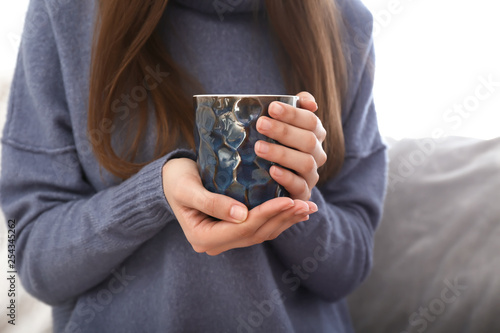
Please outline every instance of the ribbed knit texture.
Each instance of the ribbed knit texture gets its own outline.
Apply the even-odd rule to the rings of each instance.
[[[98,165],[86,133],[90,57],[95,6],[94,1],[63,1],[33,0],[30,4],[11,93],[7,121],[2,140],[1,203],[6,218],[17,220],[16,264],[23,286],[37,298],[53,306],[54,332],[343,332],[352,330],[344,298],[368,275],[371,266],[373,234],[380,219],[385,187],[386,154],[378,130],[372,95],[373,47],[370,36],[372,17],[358,0],[340,1],[345,18],[349,25],[345,47],[350,61],[350,83],[343,111],[343,126],[346,143],[346,159],[340,174],[320,188],[313,189],[312,199],[320,209],[309,221],[297,224],[272,241],[246,248],[232,250],[214,257],[193,252],[164,196],[161,172],[163,165],[171,158],[194,158],[194,153],[181,147],[149,164],[127,181],[119,181]],[[286,93],[272,50],[274,46],[263,14],[255,15],[254,7],[259,4],[264,11],[263,1],[205,1],[177,0],[170,3],[160,26],[167,46],[175,59],[197,77],[208,93]],[[142,145],[140,159],[150,159],[156,137],[151,129]],[[220,3],[228,5],[221,16]],[[120,101],[120,107],[126,107],[126,101]]]

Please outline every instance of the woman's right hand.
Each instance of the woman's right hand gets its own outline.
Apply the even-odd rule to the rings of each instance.
[[[309,215],[317,211],[317,207],[314,203],[282,197],[270,200],[249,211],[246,206],[236,200],[226,196],[210,192],[204,188],[195,162],[186,158],[179,158],[168,161],[164,166],[162,172],[164,194],[182,228],[187,239],[196,252],[217,255],[225,251],[236,248],[246,247],[276,238],[284,231],[295,224],[309,219]]]

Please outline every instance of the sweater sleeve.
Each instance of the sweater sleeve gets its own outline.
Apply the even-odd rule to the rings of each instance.
[[[373,236],[381,217],[386,183],[386,150],[379,134],[372,95],[374,54],[371,38],[367,38],[363,44],[356,44],[356,49],[352,49],[351,60],[354,67],[350,76],[351,84],[347,99],[347,110],[343,114],[343,125],[346,147],[345,161],[339,174],[321,187],[313,189],[311,200],[318,205],[319,211],[311,216],[310,220],[293,226],[269,243],[287,269],[280,278],[293,288],[305,287],[327,301],[337,301],[345,297],[357,287],[369,273],[372,263]]]
[[[163,194],[161,169],[168,159],[174,157],[192,157],[192,153],[183,150],[175,151],[166,156],[147,165],[137,174],[118,185],[98,191],[89,183],[78,160],[89,155],[81,155],[75,146],[58,54],[58,47],[52,30],[49,16],[43,1],[31,1],[26,22],[39,22],[37,27],[24,33],[10,97],[7,120],[3,137],[1,179],[0,185],[1,203],[6,219],[16,219],[16,267],[22,282],[27,291],[48,304],[55,305],[77,296],[105,279],[112,271],[142,244],[159,232],[164,226],[175,218]]]

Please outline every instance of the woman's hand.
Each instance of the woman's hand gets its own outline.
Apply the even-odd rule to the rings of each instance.
[[[257,129],[260,133],[277,141],[282,145],[260,141],[256,144],[255,151],[258,156],[269,161],[274,162],[284,167],[272,166],[270,172],[273,179],[284,187],[290,193],[291,199],[310,200],[312,188],[317,184],[319,177],[317,169],[326,162],[327,156],[322,147],[322,143],[326,136],[326,131],[318,117],[314,113],[318,107],[313,96],[305,91],[298,94],[301,108],[297,108],[282,102],[273,102],[269,108],[269,113],[272,118],[266,117],[260,117],[257,123]]]
[[[276,198],[266,202],[250,211],[241,203],[229,197],[210,192],[203,187],[195,161],[186,158],[172,159],[165,164],[162,171],[164,194],[182,228],[187,239],[195,251],[201,253],[205,252],[210,255],[216,255],[231,249],[250,246],[274,239],[291,226],[299,222],[309,219],[309,215],[317,211],[317,207],[314,203],[286,198]]]

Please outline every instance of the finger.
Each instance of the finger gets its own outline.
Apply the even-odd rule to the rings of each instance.
[[[318,166],[313,156],[309,154],[277,144],[274,144],[260,140],[256,143],[255,148],[256,155],[266,160],[277,163],[283,167],[296,171],[299,175],[305,179],[310,188],[314,187],[319,180],[319,176],[317,170]]]
[[[296,95],[299,97],[299,103],[300,107],[308,110],[313,112],[317,111],[318,107],[318,106],[313,95],[308,92],[304,91]]]
[[[266,117],[260,117],[257,122],[257,130],[262,134],[279,142],[284,145],[312,155],[316,161],[318,167],[322,166],[327,160],[327,156],[320,142],[315,134],[311,131],[296,127],[286,123]]]
[[[278,215],[271,219],[266,223],[261,226],[255,233],[255,240],[264,240],[260,242],[262,242],[266,240],[270,240],[275,238],[283,231],[287,229],[293,225],[300,222],[304,220],[304,218],[310,214],[310,208],[306,201],[300,200],[294,200],[295,204],[293,208],[286,211]]]
[[[299,224],[297,223],[308,221],[311,215],[305,214],[301,216],[299,216],[297,217],[297,221],[290,225],[283,225],[268,236],[269,240],[273,240],[280,236],[281,234],[290,228],[294,226],[292,225]]]
[[[270,105],[268,113],[271,117],[275,119],[280,121],[302,129],[308,130],[314,133],[320,142],[323,142],[326,137],[326,131],[323,126],[319,118],[313,113],[307,110],[299,108],[294,107],[288,104],[279,102],[274,102]]]
[[[286,103],[278,102],[277,101],[271,103],[268,110],[269,115],[273,118],[290,124],[297,127],[313,131],[317,126],[317,116],[313,113],[308,110],[292,106]]]
[[[179,202],[186,207],[192,208],[215,218],[222,220],[238,223],[245,221],[248,215],[248,210],[245,205],[234,199],[224,195],[213,193],[205,189],[199,179],[199,175],[194,179],[187,178],[179,192]]]
[[[297,221],[292,223],[290,226],[286,226],[286,224],[282,224],[277,226],[276,230],[268,236],[268,240],[272,240],[276,238],[282,233],[291,227],[295,224],[309,220],[310,216],[318,211],[318,207],[314,202],[309,201],[305,202],[308,205],[309,209],[308,213],[307,211],[308,210],[304,209],[299,213],[295,213],[295,217]]]
[[[310,216],[318,211],[318,206],[313,202],[309,201],[295,200],[295,207],[298,207],[294,213],[294,216],[290,219],[286,219],[281,223],[277,223],[275,226],[274,231],[269,234],[268,240],[272,240],[278,237],[282,233],[294,225],[298,223],[303,222],[309,220]],[[269,227],[271,230],[272,228],[271,222],[262,227],[261,229]],[[268,234],[268,230],[264,233]]]
[[[289,170],[283,168],[276,165],[273,165],[270,169],[270,174],[273,179],[278,183],[283,186],[293,199],[310,200],[312,193],[312,188],[310,188],[304,178],[297,175]],[[308,201],[309,206],[311,212],[318,212],[318,207],[314,202]]]
[[[307,201],[307,203],[309,206],[311,212],[314,213],[318,212],[319,208],[315,203],[311,201]]]
[[[238,224],[232,223],[225,221],[221,221],[214,223],[206,219],[206,223],[199,223],[192,231],[192,238],[198,240],[196,252],[205,252],[221,248],[227,248],[229,244],[242,244],[238,247],[243,247],[243,240],[251,237],[260,226],[268,220],[282,212],[292,208],[296,203],[290,198],[281,197],[270,200],[258,206],[250,211],[247,219],[244,223]]]
[[[308,185],[304,178],[286,169],[285,169],[275,165],[271,167],[270,172],[271,177],[279,184],[283,186],[290,195],[290,197],[294,199],[309,200],[311,196],[311,190]]]
[[[252,231],[252,233],[247,236],[213,249],[207,251],[207,254],[212,255],[216,255],[225,251],[236,248],[247,247],[257,244],[263,243],[264,241],[272,239],[270,236],[278,233],[277,229],[286,230],[294,224],[305,220],[309,209],[307,203],[299,200],[295,200],[295,206],[292,207],[280,212],[262,223],[260,228]]]

